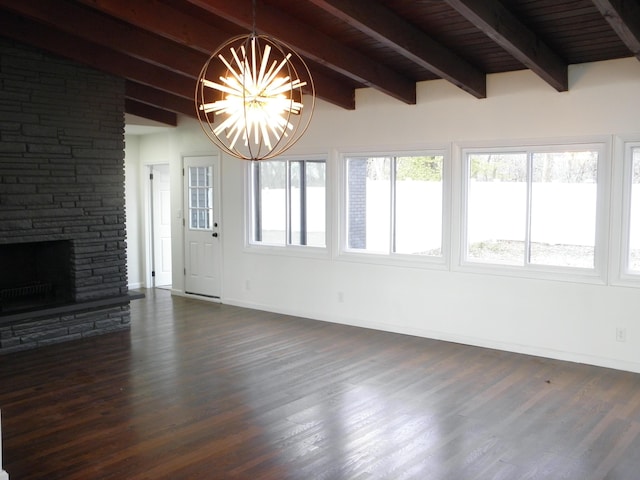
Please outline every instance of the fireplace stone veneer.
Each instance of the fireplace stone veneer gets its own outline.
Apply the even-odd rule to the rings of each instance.
[[[26,46],[0,36],[0,246],[12,244],[38,244],[42,242],[65,242],[69,245],[68,282],[69,292],[63,300],[38,305],[38,299],[0,313],[0,354],[130,328],[129,297],[127,287],[124,182],[124,114],[125,92],[124,80]],[[0,269],[17,268],[16,264],[5,259]]]

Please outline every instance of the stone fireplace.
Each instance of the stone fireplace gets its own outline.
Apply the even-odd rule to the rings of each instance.
[[[124,80],[0,37],[0,354],[130,328],[130,322],[126,267],[124,179]]]

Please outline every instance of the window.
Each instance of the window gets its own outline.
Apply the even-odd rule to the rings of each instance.
[[[632,152],[631,182],[632,186],[631,188],[630,209],[629,216],[630,220],[629,239],[628,264],[629,270],[640,275],[640,147],[633,147]]]
[[[602,145],[571,145],[573,146],[534,147],[515,150],[464,150],[463,154],[466,170],[466,225],[463,258],[468,263],[501,265],[529,268],[565,268],[596,269],[597,224],[599,207],[598,185],[599,165],[604,150]]]
[[[251,163],[250,173],[252,209],[250,235],[251,243],[278,246],[303,246],[326,247],[326,161],[318,159],[300,160],[274,160]]]
[[[346,191],[345,246],[348,251],[366,253],[412,255],[427,257],[441,257],[443,237],[443,171],[444,155],[440,153],[425,153],[416,155],[347,156],[345,160],[346,178]]]
[[[626,242],[624,268],[625,273],[640,277],[640,143],[630,143],[625,150],[625,163],[626,167],[625,172],[626,189],[628,193],[625,197],[625,238]]]

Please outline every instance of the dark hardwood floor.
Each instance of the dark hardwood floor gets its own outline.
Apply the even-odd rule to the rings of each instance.
[[[0,356],[0,406],[3,418],[4,468],[13,480],[42,479],[256,479],[275,480],[298,479],[420,479],[640,479],[640,375],[302,319],[170,296],[169,291],[150,290],[145,299],[132,301],[132,331],[19,353]]]

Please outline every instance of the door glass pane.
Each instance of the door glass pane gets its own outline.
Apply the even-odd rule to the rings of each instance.
[[[467,206],[467,243],[466,258],[471,261],[509,265],[523,265],[526,229],[527,183],[527,153],[475,153],[468,156],[469,176]]]
[[[442,230],[442,179],[443,157],[439,156],[396,157],[395,214],[395,252],[403,254],[431,255],[436,256],[441,255]]]
[[[530,254],[529,260],[531,264],[589,268],[593,268],[595,263],[596,210],[597,198],[597,171],[598,153],[594,151],[572,152],[535,153],[532,157],[532,170]]]
[[[188,194],[189,202],[189,228],[195,230],[211,230],[213,222],[213,193],[211,185],[212,167],[189,167],[188,176],[188,186],[189,190]]]
[[[629,269],[635,273],[640,273],[640,147],[632,148],[632,184],[630,204],[629,256]]]
[[[391,157],[354,157],[347,159],[347,247],[353,249],[360,249],[371,252],[390,253],[390,216],[391,209],[390,194],[391,190],[390,179]]]

